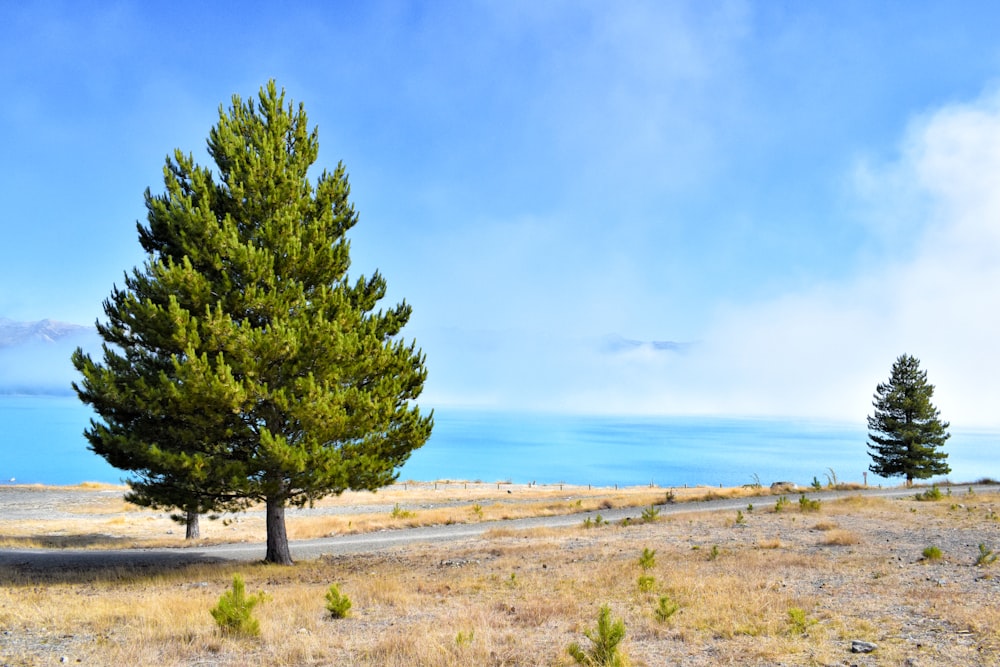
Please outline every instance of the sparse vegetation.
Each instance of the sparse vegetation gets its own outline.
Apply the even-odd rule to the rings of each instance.
[[[810,618],[803,609],[796,607],[791,607],[787,612],[789,628],[790,633],[794,635],[802,635],[806,634],[811,626],[817,623],[816,619]]]
[[[653,611],[656,618],[661,624],[668,620],[679,610],[680,606],[667,595],[661,595],[658,599],[657,608]]]
[[[584,631],[585,636],[589,639],[592,645],[585,651],[576,641],[567,648],[569,654],[577,664],[587,667],[626,667],[628,663],[624,656],[620,651],[619,646],[626,633],[624,622],[620,619],[612,619],[610,607],[605,604],[600,608],[597,627],[593,629],[588,629]]]
[[[932,545],[927,547],[922,551],[922,555],[925,560],[932,561],[940,560],[942,557],[942,552],[940,548],[936,546]]]
[[[253,616],[253,610],[258,604],[266,599],[266,595],[260,593],[250,596],[246,594],[245,583],[242,576],[238,574],[233,577],[231,590],[225,591],[219,599],[217,605],[211,610],[211,614],[224,635],[253,638],[260,635],[259,621]]]
[[[978,544],[979,553],[974,564],[981,567],[990,565],[997,560],[998,556],[992,549],[988,548],[986,544],[982,543]]]
[[[653,505],[651,505],[642,511],[641,518],[644,523],[651,523],[657,521],[659,517],[660,510]]]
[[[799,500],[800,511],[805,512],[816,512],[820,510],[821,506],[821,501],[818,499],[809,499],[803,493]]]
[[[331,584],[327,591],[325,596],[326,602],[326,608],[333,619],[342,619],[348,616],[353,603],[346,595],[342,594],[336,584]]]
[[[786,496],[782,495],[776,500],[775,507],[775,512],[780,512],[790,504],[790,502]]]
[[[933,484],[931,488],[915,495],[917,501],[938,501],[943,498],[943,494],[937,484]]]
[[[415,512],[408,510],[404,509],[397,503],[393,508],[390,514],[391,518],[396,519],[407,519],[415,517]]]
[[[821,515],[760,513],[752,517],[753,530],[731,530],[733,511],[694,512],[625,530],[612,526],[585,534],[578,529],[493,529],[478,540],[301,560],[294,569],[246,563],[183,564],[184,550],[170,566],[129,565],[63,570],[0,567],[0,630],[0,664],[57,664],[63,654],[76,664],[154,664],[160,667],[327,664],[463,667],[470,665],[572,664],[565,647],[573,639],[590,648],[582,629],[594,627],[598,608],[607,601],[629,631],[622,645],[634,665],[703,664],[708,650],[714,664],[838,664],[845,661],[845,637],[901,636],[915,626],[929,629],[919,654],[921,664],[1000,664],[995,629],[1000,621],[989,569],[972,567],[978,542],[988,544],[997,524],[987,518],[987,509],[1000,506],[1000,494],[981,492],[957,514],[945,504],[917,504],[911,490],[902,501],[860,496],[824,501]],[[237,572],[244,576],[251,594],[265,588],[271,599],[253,610],[260,623],[259,639],[248,642],[221,635],[208,612]],[[337,501],[349,505],[381,505],[376,516],[382,527],[393,526],[388,513],[396,502],[417,509],[421,522],[437,511],[425,508],[429,498],[447,501],[457,515],[469,519],[472,500],[481,503],[488,517],[508,495],[474,496],[440,490],[419,498],[393,490]],[[320,602],[332,581],[353,600],[352,620],[334,623]],[[912,643],[879,641],[879,664],[902,664],[912,655]],[[636,590],[642,552],[655,550],[655,582],[649,593]],[[912,566],[922,549],[931,544],[942,548],[947,565]],[[145,510],[132,510],[115,530],[156,525]],[[791,608],[804,609],[805,635],[789,619]],[[92,525],[99,531],[108,517],[118,519],[124,511],[117,505]],[[953,635],[932,628],[962,628],[962,641],[949,640]],[[564,491],[557,499],[569,507],[579,496]],[[338,508],[337,520],[363,522]],[[715,542],[719,560],[707,561]],[[232,524],[238,540],[243,524]],[[824,544],[852,544],[844,550]]]

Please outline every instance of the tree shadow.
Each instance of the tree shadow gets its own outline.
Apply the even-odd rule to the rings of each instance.
[[[90,534],[56,534],[3,537],[4,548],[13,549],[82,549],[94,547],[103,548],[126,548],[137,541],[133,538],[120,537],[104,534],[92,533]]]
[[[0,550],[0,586],[32,586],[52,584],[127,583],[166,576],[183,578],[188,571],[192,578],[206,578],[211,575],[204,568],[223,570],[245,568],[254,564],[249,562],[241,562],[215,556],[196,549],[119,549],[115,550],[37,549]],[[87,536],[79,536],[82,543]]]

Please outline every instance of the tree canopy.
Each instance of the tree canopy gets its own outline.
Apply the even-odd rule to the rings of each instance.
[[[874,396],[874,414],[868,417],[869,439],[869,452],[873,460],[870,470],[883,477],[903,476],[910,485],[914,479],[924,479],[937,475],[947,475],[950,471],[942,447],[950,435],[947,431],[950,423],[940,421],[939,412],[931,401],[935,387],[928,383],[926,371],[921,370],[919,360],[912,356],[903,354],[893,365],[889,382],[878,384]]]
[[[105,343],[101,362],[78,350],[72,360],[84,379],[73,387],[98,415],[86,432],[91,449],[119,468],[131,472],[131,498],[142,503],[197,511],[236,510],[261,501],[267,503],[267,562],[291,563],[284,523],[284,509],[352,488],[373,490],[395,481],[398,467],[430,436],[434,414],[422,415],[415,402],[426,378],[425,357],[415,344],[399,338],[412,310],[405,302],[376,311],[387,286],[379,272],[349,280],[350,245],[346,234],[358,221],[343,163],[311,182],[307,173],[318,156],[318,130],[309,128],[303,105],[293,106],[272,80],[248,101],[234,95],[230,108],[222,108],[206,142],[215,170],[197,165],[191,155],[177,151],[165,161],[163,194],[145,193],[147,221],[137,225],[146,263],[126,274],[123,290],[115,287],[103,307],[108,320],[97,324]]]

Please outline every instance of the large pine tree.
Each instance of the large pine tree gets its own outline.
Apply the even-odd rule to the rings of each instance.
[[[124,289],[115,288],[103,308],[109,321],[97,324],[105,343],[102,363],[77,350],[73,362],[84,378],[75,390],[98,414],[86,433],[92,449],[117,467],[132,472],[131,497],[138,502],[192,511],[235,510],[256,502],[266,503],[267,562],[291,564],[284,519],[285,506],[303,504],[349,489],[376,489],[395,480],[398,468],[429,436],[434,420],[411,402],[420,395],[426,375],[424,354],[398,337],[412,310],[405,302],[375,311],[387,288],[379,273],[349,281],[349,231],[357,221],[343,164],[310,182],[307,173],[318,154],[317,130],[309,129],[303,105],[294,108],[272,81],[260,91],[256,102],[236,96],[209,133],[208,148],[215,170],[196,165],[192,156],[176,151],[164,168],[164,194],[146,193],[147,223],[139,226],[139,241],[148,255],[145,265],[126,275]]]
[[[935,387],[928,383],[926,371],[921,370],[919,360],[912,356],[903,354],[893,365],[889,382],[877,384],[873,402],[874,414],[868,417],[869,439],[869,452],[873,460],[870,470],[881,477],[903,476],[909,486],[916,479],[924,479],[937,475],[947,475],[951,470],[946,462],[947,454],[940,450],[950,435],[947,431],[950,424],[939,420],[940,413],[931,401]]]

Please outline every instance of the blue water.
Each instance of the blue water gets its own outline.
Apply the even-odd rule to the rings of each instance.
[[[861,482],[869,464],[863,415],[858,424],[792,420],[738,419],[679,417],[618,418],[453,411],[436,409],[434,432],[428,443],[414,454],[400,472],[401,480],[467,480],[609,485],[737,485],[788,480],[807,486],[815,477],[825,484],[831,467],[839,480]],[[85,481],[120,482],[125,476],[88,450],[82,433],[93,413],[73,397],[42,397],[0,396],[0,484],[14,478],[20,483],[73,484]],[[953,430],[946,447],[952,471],[949,479],[961,482],[987,477],[1000,478],[1000,431]],[[870,484],[886,483],[869,472],[867,480]]]

